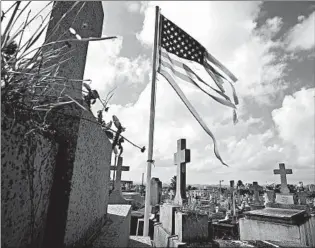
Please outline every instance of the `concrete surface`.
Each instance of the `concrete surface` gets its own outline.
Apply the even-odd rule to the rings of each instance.
[[[108,211],[107,216],[108,220],[105,225],[102,229],[100,234],[98,238],[94,241],[91,247],[92,248],[116,247],[128,247],[129,241],[130,226],[131,214],[131,205],[108,205]]]
[[[164,229],[171,235],[175,234],[175,212],[179,207],[178,205],[174,205],[165,203],[166,204],[161,205],[160,208],[160,222],[161,222]]]
[[[154,234],[153,243],[155,247],[185,247],[186,244],[182,242],[179,241],[177,236],[171,235],[164,229],[161,223],[156,223],[154,226]]]
[[[146,236],[147,237],[139,236],[130,236],[129,238],[129,242],[128,247],[135,247],[133,248],[142,247],[152,247],[152,243],[150,239],[150,237]]]
[[[24,136],[27,129],[21,123],[13,122],[14,121],[1,115],[1,211],[1,247],[24,247],[30,244],[31,225],[34,229],[33,234],[35,244],[41,246],[44,233],[49,202],[49,198],[52,185],[55,166],[55,157],[59,146],[53,141],[46,138],[39,134],[31,135],[27,138]],[[33,212],[33,225],[31,218]]]
[[[84,236],[88,236],[96,230],[95,221],[104,217],[107,213],[108,197],[108,193],[110,178],[111,144],[106,135],[97,124],[85,120],[81,120],[80,125],[74,164],[69,202],[66,226],[65,241],[63,242],[67,245],[74,244]],[[84,112],[84,117],[91,119],[95,118],[88,112]]]
[[[186,213],[180,212],[176,212],[175,215],[175,235],[178,235],[178,240],[182,242],[190,243],[197,242],[204,242],[208,241],[208,216],[190,212]]]
[[[242,218],[243,219],[239,219],[240,240],[263,240],[284,241],[288,241],[293,242],[299,244],[306,245],[304,236],[306,235],[301,228],[297,225],[293,225],[281,223],[271,223],[271,222],[255,220]]]

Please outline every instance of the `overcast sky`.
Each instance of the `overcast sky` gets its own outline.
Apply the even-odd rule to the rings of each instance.
[[[191,151],[191,163],[187,164],[187,184],[217,184],[220,179],[248,182],[257,181],[261,184],[281,181],[279,175],[273,175],[273,169],[277,169],[280,162],[293,170],[293,175],[288,175],[288,183],[315,183],[314,142],[314,97],[315,89],[314,68],[315,6],[313,2],[177,2],[164,1],[160,2],[103,2],[104,16],[103,36],[118,35],[119,39],[103,42],[93,42],[89,46],[85,77],[93,80],[92,85],[104,97],[113,87],[117,86],[106,121],[110,121],[111,115],[116,115],[126,128],[125,135],[137,144],[148,147],[148,138],[152,53],[154,30],[154,9],[157,4],[161,7],[162,14],[186,31],[203,45],[239,79],[235,85],[240,101],[238,108],[239,123],[233,125],[231,109],[223,107],[196,89],[180,84],[186,95],[216,136],[222,158],[231,167],[225,167],[214,157],[212,140],[197,123],[168,83],[158,75],[157,88],[154,151],[155,166],[152,170],[152,176],[157,177],[164,183],[169,183],[176,170],[173,160],[173,155],[176,150],[176,141],[181,138],[186,138],[188,147]],[[125,142],[123,157],[125,165],[130,166],[130,172],[123,172],[122,179],[140,182],[142,173],[146,171],[147,152],[142,153]],[[96,104],[92,111],[97,111],[101,106]]]

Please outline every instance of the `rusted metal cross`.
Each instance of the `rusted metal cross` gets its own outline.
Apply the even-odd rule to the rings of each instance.
[[[176,166],[177,164],[177,172],[176,189],[176,193],[174,201],[174,203],[179,205],[182,206],[184,202],[188,201],[187,200],[186,193],[186,163],[190,163],[190,150],[186,148],[186,139],[181,139],[177,141],[177,151],[174,155],[174,162]]]

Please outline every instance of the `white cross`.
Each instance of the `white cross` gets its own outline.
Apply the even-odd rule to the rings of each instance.
[[[187,199],[186,196],[186,163],[190,162],[190,150],[186,148],[186,141],[185,139],[181,139],[177,141],[177,151],[174,155],[174,164],[177,165],[177,174],[176,193],[175,198],[174,200],[176,204],[183,205],[183,201]]]
[[[292,169],[285,169],[285,165],[284,163],[280,163],[279,165],[279,169],[275,169],[274,172],[274,174],[280,174],[281,184],[281,193],[288,194],[286,193],[290,193],[290,191],[287,185],[287,180],[286,175],[288,174],[292,174]]]

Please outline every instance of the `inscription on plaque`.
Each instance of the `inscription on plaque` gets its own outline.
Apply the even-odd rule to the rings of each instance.
[[[286,195],[280,194],[276,194],[276,203],[285,204],[294,204],[293,195]]]

